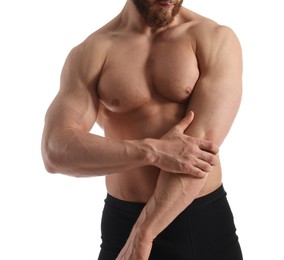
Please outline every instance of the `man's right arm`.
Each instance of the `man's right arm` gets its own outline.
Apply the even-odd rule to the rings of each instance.
[[[154,139],[134,140],[118,140],[89,133],[96,121],[99,107],[99,100],[95,90],[106,55],[107,44],[92,44],[88,46],[89,42],[85,42],[73,49],[68,56],[62,70],[60,90],[46,113],[44,130],[42,140],[42,155],[46,170],[52,173],[61,173],[72,176],[83,177],[98,176],[121,172],[148,165],[153,165],[165,171],[179,173],[186,173],[199,176],[209,171],[215,159],[216,148],[212,143],[187,136],[182,132],[170,130],[164,139],[158,140]],[[189,114],[185,120],[190,124],[194,116]]]
[[[89,41],[85,41],[70,52],[63,67],[60,83],[60,90],[47,111],[45,119],[45,125],[42,140],[42,155],[45,166],[48,172],[55,173],[61,173],[77,177],[104,175],[141,166],[146,163],[147,151],[143,147],[142,142],[115,140],[91,134],[90,131],[96,121],[98,112],[99,101],[96,91],[96,85],[104,62],[106,49],[106,44],[95,43],[91,47]]]

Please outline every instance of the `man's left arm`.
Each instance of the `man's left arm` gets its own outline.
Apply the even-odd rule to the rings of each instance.
[[[200,76],[192,94],[188,107],[188,111],[193,111],[195,116],[193,121],[184,133],[194,137],[210,140],[220,146],[228,133],[236,115],[240,104],[242,89],[242,58],[240,45],[236,36],[229,28],[218,26],[208,36],[208,41],[205,40],[203,46],[199,46],[196,51],[197,57],[199,62]],[[152,242],[158,234],[164,230],[198,195],[202,189],[208,177],[197,178],[184,174],[174,174],[161,171],[154,194],[147,203],[134,226],[129,238],[125,246],[117,259],[127,259],[144,260],[148,259],[152,246]]]

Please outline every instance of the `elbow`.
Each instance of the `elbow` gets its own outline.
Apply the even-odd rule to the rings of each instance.
[[[47,172],[53,174],[62,172],[63,168],[62,161],[63,161],[61,157],[59,149],[54,146],[51,141],[47,141],[43,140],[41,149],[42,157],[45,168]]]
[[[42,157],[44,165],[44,166],[47,172],[53,174],[61,172],[59,170],[58,160],[56,160],[56,155],[51,151],[47,149],[42,149]]]
[[[44,165],[47,172],[53,174],[59,173],[59,172],[56,167],[56,165],[52,164],[50,161],[45,159],[44,161]]]

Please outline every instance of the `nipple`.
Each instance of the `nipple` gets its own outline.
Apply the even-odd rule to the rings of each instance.
[[[189,88],[189,87],[185,89],[185,93],[188,97],[191,93],[192,91],[192,88]]]

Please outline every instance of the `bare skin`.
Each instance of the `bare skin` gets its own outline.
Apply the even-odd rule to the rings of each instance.
[[[46,168],[49,172],[81,177],[106,175],[107,191],[113,196],[123,200],[145,202],[147,203],[135,225],[126,244],[117,259],[148,260],[154,238],[172,222],[179,213],[183,210],[196,198],[207,194],[217,189],[222,183],[221,165],[218,150],[229,131],[239,108],[242,89],[242,65],[241,50],[238,39],[229,28],[222,26],[187,9],[182,8],[172,23],[165,27],[154,30],[142,21],[132,1],[127,1],[123,10],[115,19],[91,35],[82,43],[71,51],[66,60],[62,73],[60,90],[46,114],[46,122],[42,142],[42,153]],[[105,138],[89,133],[96,121],[104,129]]]

